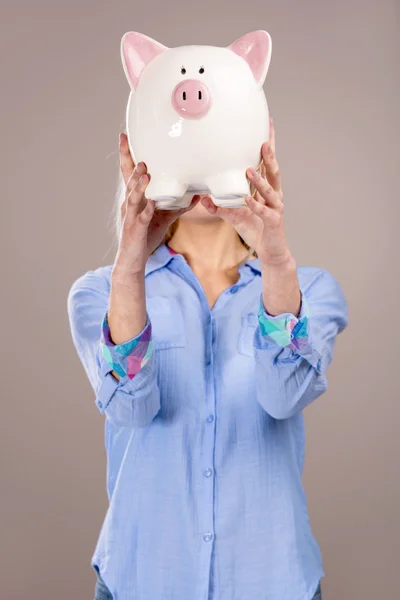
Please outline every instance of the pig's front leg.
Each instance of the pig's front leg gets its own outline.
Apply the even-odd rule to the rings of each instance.
[[[163,175],[153,174],[152,172],[150,182],[146,190],[146,197],[155,201],[158,209],[176,209],[188,206],[188,200],[185,196],[187,185],[184,184],[176,179],[170,178]]]
[[[244,169],[227,171],[214,176],[208,177],[205,182],[210,191],[215,205],[223,207],[235,207],[246,206],[245,197],[250,194],[249,184],[245,174],[247,169]]]

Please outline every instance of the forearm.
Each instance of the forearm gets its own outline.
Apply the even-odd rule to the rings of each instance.
[[[272,285],[267,290],[266,304],[271,312],[280,313],[270,317],[261,305],[262,295],[260,293],[259,324],[254,339],[254,345],[257,373],[257,393],[260,403],[271,416],[278,419],[291,417],[327,390],[326,371],[333,358],[333,354],[336,337],[347,325],[348,319],[347,303],[337,280],[327,270],[312,268],[298,271],[300,279],[301,309],[298,315],[288,302],[280,304],[279,279],[274,279],[275,272],[270,269],[265,280]],[[282,273],[281,287],[286,289],[285,293],[289,299],[292,289],[283,282],[292,280],[290,276],[286,279]],[[274,292],[271,281],[278,287],[278,293]]]
[[[121,344],[137,336],[145,327],[147,318],[146,311],[145,280],[144,273],[128,276],[116,271],[111,275],[111,286],[108,313],[107,318],[111,337],[114,344]]]
[[[277,359],[277,349],[272,346],[262,348],[256,347],[256,381],[257,399],[266,412],[275,419],[285,419],[293,416],[302,410],[327,390],[328,383],[326,373],[313,368],[308,361],[297,355],[288,356]],[[328,357],[324,354],[324,363],[326,366]]]
[[[262,297],[264,306],[266,310],[272,317],[283,313],[291,313],[296,317],[300,314],[301,296],[295,261],[291,254],[285,262],[278,264],[261,264],[262,270]]]

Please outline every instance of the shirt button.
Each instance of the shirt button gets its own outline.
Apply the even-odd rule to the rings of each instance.
[[[208,423],[212,423],[214,421],[214,417],[212,414],[208,416],[206,420],[207,420]]]
[[[204,476],[208,478],[209,477],[212,475],[212,469],[208,468],[203,472]]]
[[[233,294],[237,292],[239,288],[237,287],[239,286],[233,286],[230,290],[231,293]]]
[[[211,533],[207,533],[203,535],[203,540],[206,542],[210,542],[212,540],[213,536]]]
[[[100,408],[102,408],[102,406],[103,406],[101,401],[97,401],[99,402],[97,403]]]

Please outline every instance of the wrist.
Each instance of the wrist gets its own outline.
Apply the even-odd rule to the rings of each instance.
[[[264,307],[267,313],[271,316],[276,316],[282,313],[291,313],[297,316],[300,306],[301,296],[298,279],[296,262],[293,257],[288,255],[283,259],[270,263],[262,263],[262,298]]]
[[[296,271],[297,265],[296,261],[292,254],[291,254],[289,250],[283,254],[279,256],[264,258],[260,258],[260,265],[262,271],[277,271],[281,270],[283,272]]]
[[[114,265],[111,272],[111,281],[112,283],[125,286],[131,284],[137,285],[139,283],[144,282],[145,276],[145,268],[135,269],[128,269]]]

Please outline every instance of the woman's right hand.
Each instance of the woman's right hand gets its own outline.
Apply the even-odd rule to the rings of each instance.
[[[127,137],[125,133],[120,133],[120,167],[126,187],[125,198],[121,208],[121,218],[122,224],[117,253],[113,266],[111,276],[111,285],[107,320],[110,330],[111,339],[116,344],[121,344],[138,336],[145,326],[147,318],[146,310],[145,265],[151,253],[162,241],[169,225],[173,223],[180,215],[194,207],[198,203],[200,196],[193,199],[191,205],[185,209],[173,210],[155,210],[155,202],[145,198],[145,191],[150,179],[146,166],[142,163],[135,165],[129,150]],[[113,377],[119,380],[119,375],[112,370]]]
[[[151,176],[147,172],[147,166],[143,163],[135,165],[130,152],[126,133],[120,133],[120,167],[126,187],[125,199],[121,206],[121,220],[122,224],[118,250],[114,264],[113,271],[125,276],[144,273],[146,263],[150,255],[162,241],[169,226],[184,213],[191,209],[198,203],[200,196],[194,197],[189,207],[177,210],[155,210],[155,201],[145,198],[145,192]]]

